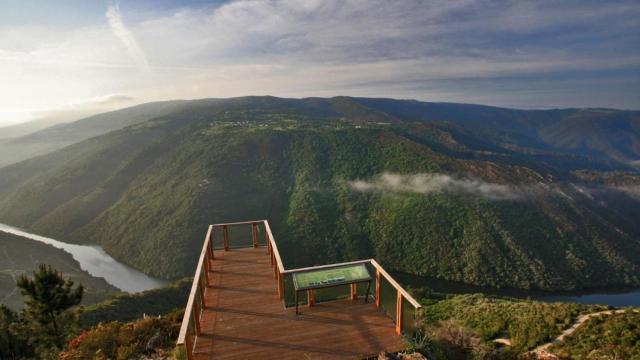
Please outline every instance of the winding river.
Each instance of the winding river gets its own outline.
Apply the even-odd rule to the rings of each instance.
[[[166,281],[148,276],[141,272],[117,261],[104,251],[101,247],[94,245],[81,245],[65,243],[57,240],[27,232],[18,228],[0,223],[0,231],[20,236],[48,244],[61,249],[71,254],[75,260],[79,262],[81,268],[96,277],[102,277],[110,284],[125,292],[137,292],[161,287],[167,285]],[[528,292],[520,290],[504,290],[490,289],[436,279],[431,279],[400,273],[393,274],[402,283],[416,287],[425,286],[437,292],[450,293],[472,293],[476,292],[520,298],[528,298],[546,301],[574,302],[586,304],[604,304],[616,307],[633,306],[640,306],[640,289],[629,289],[585,292],[581,293],[568,293]]]
[[[614,289],[608,289],[573,292],[555,292],[529,291],[514,289],[501,289],[487,288],[460,283],[438,279],[421,277],[413,275],[401,273],[392,273],[397,280],[404,285],[409,285],[413,287],[425,287],[430,289],[435,292],[455,294],[476,293],[482,293],[492,295],[505,296],[524,299],[529,299],[553,302],[571,302],[585,304],[598,304],[609,305],[615,307],[640,306],[640,288]]]
[[[100,247],[95,245],[81,245],[65,243],[54,239],[30,233],[15,227],[4,224],[0,224],[0,231],[31,239],[54,246],[71,254],[75,260],[79,263],[81,268],[90,274],[95,277],[102,277],[110,284],[123,291],[130,292],[137,292],[161,287],[166,285],[166,281],[148,276],[141,272],[117,261],[113,258]]]

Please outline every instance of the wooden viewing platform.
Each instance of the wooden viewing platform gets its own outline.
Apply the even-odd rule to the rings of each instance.
[[[300,315],[296,315],[293,307],[286,307],[285,294],[285,277],[311,268],[285,270],[268,223],[264,221],[242,223],[211,225],[208,230],[186,309],[178,342],[189,359],[360,359],[376,355],[382,351],[402,351],[407,345],[401,333],[403,329],[403,310],[407,302],[416,310],[421,306],[403,289],[373,260],[363,260],[352,263],[365,263],[374,267],[376,284],[372,302],[365,303],[354,286],[350,298],[315,303],[312,295],[307,307],[303,307]],[[382,310],[380,299],[380,280],[382,276],[396,289],[395,318],[401,321],[395,321]],[[252,230],[247,235],[252,238],[253,246],[232,249],[229,245],[229,226],[244,226]],[[222,249],[214,251],[212,236],[214,229],[220,227]],[[263,226],[266,246],[259,244],[259,226]],[[327,268],[339,266],[344,264],[334,264],[315,268]]]

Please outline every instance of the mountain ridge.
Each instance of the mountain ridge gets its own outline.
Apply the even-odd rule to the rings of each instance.
[[[155,276],[178,278],[191,273],[206,224],[255,218],[269,218],[287,263],[300,266],[374,256],[389,269],[486,286],[551,289],[572,289],[603,286],[640,284],[640,263],[631,255],[640,252],[639,235],[633,221],[640,213],[639,200],[631,193],[598,180],[606,175],[584,175],[581,171],[620,177],[612,171],[634,170],[612,160],[536,148],[521,140],[515,148],[505,145],[505,134],[481,132],[461,125],[435,121],[419,121],[381,122],[381,110],[357,103],[351,108],[349,99],[303,101],[262,97],[198,103],[170,115],[160,116],[74,144],[55,152],[6,167],[0,173],[0,220],[68,241],[100,244],[114,257]],[[421,174],[436,179],[450,178],[441,190],[384,190],[358,191],[349,183],[358,180],[375,183],[384,172],[404,177],[409,185]],[[496,200],[486,196],[486,189],[497,189],[520,194]],[[624,186],[638,186],[636,179],[630,176]],[[333,106],[343,109],[337,116]],[[405,120],[413,110],[405,110]]]
[[[21,137],[0,142],[0,155],[0,167],[46,153],[80,141],[131,125],[164,116],[180,116],[181,111],[193,112],[195,108],[208,108],[213,111],[220,106],[240,105],[249,102],[255,107],[257,102],[287,104],[299,110],[322,112],[327,116],[345,116],[358,119],[357,107],[362,107],[362,113],[375,118],[361,118],[360,121],[413,121],[448,122],[465,127],[472,127],[478,130],[494,129],[526,136],[539,143],[539,147],[549,150],[556,150],[566,151],[577,146],[560,146],[565,144],[561,135],[554,134],[553,129],[533,129],[543,123],[547,126],[556,125],[560,132],[564,127],[552,123],[563,121],[568,116],[606,112],[610,117],[612,112],[617,116],[629,117],[636,131],[640,125],[640,111],[605,109],[573,108],[538,110],[524,110],[484,105],[437,102],[426,102],[415,100],[399,100],[388,98],[371,98],[340,96],[329,98],[312,97],[297,99],[268,96],[247,96],[234,98],[210,98],[191,100],[172,100],[147,103],[95,115],[69,123],[61,124],[25,135]],[[619,151],[611,144],[596,146],[595,150],[616,161],[626,163],[640,159],[640,146],[636,134],[622,134],[631,142],[629,151]],[[593,149],[578,146],[573,152],[578,153]],[[596,125],[582,119],[588,129]],[[572,126],[565,126],[563,130],[572,129]]]

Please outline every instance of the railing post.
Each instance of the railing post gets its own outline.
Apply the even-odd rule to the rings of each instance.
[[[199,286],[200,288],[199,290],[202,307],[203,309],[206,308],[205,299],[205,288],[206,287],[202,286],[202,275],[199,282]]]
[[[353,300],[357,300],[358,296],[357,291],[357,284],[353,283],[351,284],[350,285],[350,299]]]
[[[275,255],[274,256],[273,251],[270,255],[271,265],[273,266],[275,261],[275,259],[274,261]]]
[[[204,262],[204,266],[205,282],[205,288],[209,286],[209,270],[210,266],[209,259],[209,253],[207,252],[205,252]]]
[[[381,295],[381,275],[379,269],[376,268],[376,286],[375,303],[377,308],[379,308],[381,304],[380,293]]]
[[[309,289],[308,291],[307,289],[308,306],[311,307],[315,305],[315,300],[313,290]]]
[[[200,336],[201,332],[199,316],[199,310],[197,302],[194,302],[193,305],[193,314],[195,329],[195,334],[196,336]]]
[[[258,230],[257,223],[253,223],[252,226],[252,237],[253,247],[256,248],[258,247]]]
[[[284,293],[284,285],[283,274],[279,272],[278,268],[276,265],[276,269],[278,276],[278,293],[279,299],[283,299]]]
[[[401,293],[398,289],[397,294],[396,315],[396,328],[395,330],[397,335],[401,335],[402,331],[403,309],[403,298]]]
[[[187,334],[185,338],[185,349],[187,360],[192,360],[192,353],[193,347],[191,343],[191,338],[189,334]]]
[[[224,250],[227,251],[229,250],[229,244],[228,231],[228,227],[229,226],[225,225],[223,227],[223,236]]]
[[[268,232],[266,231],[266,227],[265,225],[265,230],[264,232],[265,236],[265,241],[267,245],[267,252],[270,254],[272,254],[273,250],[272,252],[271,242],[269,238]]]
[[[214,253],[213,238],[214,229],[212,225],[210,225],[210,231],[209,244],[210,258],[211,260],[215,259]]]

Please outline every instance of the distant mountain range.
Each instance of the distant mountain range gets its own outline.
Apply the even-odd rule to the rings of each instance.
[[[487,286],[550,289],[570,289],[617,285],[640,285],[640,197],[640,174],[635,165],[640,156],[640,112],[599,109],[519,110],[473,105],[346,97],[294,99],[247,97],[149,103],[41,130],[0,145],[4,163],[26,158],[0,170],[0,221],[68,241],[99,244],[117,258],[152,275],[175,278],[191,274],[207,223],[269,218],[289,267],[375,256],[386,267],[400,271]]]

